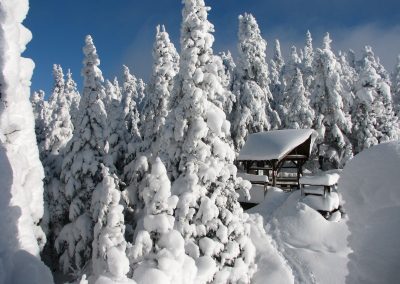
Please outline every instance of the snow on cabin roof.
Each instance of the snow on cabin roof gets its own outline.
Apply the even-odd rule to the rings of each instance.
[[[260,160],[279,160],[295,148],[307,140],[315,131],[311,129],[285,129],[283,130],[278,130],[256,133],[249,135],[245,144],[239,153],[237,160],[251,160],[255,161]]]

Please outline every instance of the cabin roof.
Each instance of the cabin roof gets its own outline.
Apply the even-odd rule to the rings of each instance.
[[[276,130],[256,133],[249,135],[245,144],[239,153],[237,160],[240,161],[257,161],[276,160],[280,160],[295,149],[297,147],[302,144],[310,138],[311,143],[312,144],[314,140],[316,132],[311,129],[285,129],[281,130]],[[310,149],[313,147],[310,144]]]

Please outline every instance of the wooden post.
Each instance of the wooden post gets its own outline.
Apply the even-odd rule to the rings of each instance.
[[[272,164],[272,184],[275,188],[276,186],[277,170],[277,165],[276,161],[273,161]]]

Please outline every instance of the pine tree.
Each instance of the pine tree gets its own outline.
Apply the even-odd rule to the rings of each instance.
[[[94,237],[92,245],[93,252],[92,257],[93,273],[96,278],[99,277],[114,282],[121,281],[125,283],[129,281],[126,276],[129,270],[129,261],[125,253],[127,245],[124,236],[125,229],[123,211],[123,206],[119,204],[121,195],[118,189],[118,178],[111,175],[107,167],[102,165],[101,174],[104,177],[101,183],[97,184],[92,196],[90,211],[93,219],[96,223],[94,227]]]
[[[134,243],[128,250],[134,272],[133,278],[140,283],[143,276],[147,278],[150,273],[154,273],[154,269],[165,279],[165,283],[193,283],[196,269],[194,260],[185,254],[185,243],[182,236],[174,227],[175,220],[173,213],[176,207],[178,201],[178,197],[174,195],[171,196],[171,185],[167,175],[167,171],[159,158],[156,158],[151,165],[151,169],[146,174],[143,180],[143,186],[140,193],[140,197],[144,205],[143,214],[138,223],[140,224],[136,234],[136,238]]]
[[[146,94],[145,96],[146,85],[144,81],[140,78],[137,81],[137,97],[135,97],[136,104],[140,113],[142,112],[143,108],[143,103],[144,105]]]
[[[343,90],[344,90],[342,97],[343,98],[344,110],[345,114],[353,112],[352,111],[353,102],[355,97],[354,92],[354,85],[358,78],[357,79],[357,74],[356,70],[352,67],[351,66],[347,59],[347,54],[340,52],[339,53],[338,60],[341,66],[341,82],[343,86]]]
[[[179,56],[174,46],[171,42],[164,26],[158,26],[155,41],[153,48],[153,68],[152,75],[148,89],[148,96],[143,111],[143,127],[142,131],[143,139],[143,143],[141,147],[141,152],[147,155],[158,155],[160,147],[160,139],[159,138],[165,123],[165,120],[169,111],[169,104],[170,96],[173,86],[173,80],[179,69]]]
[[[127,151],[127,141],[129,141],[129,137],[127,130],[125,126],[125,117],[123,107],[119,99],[120,95],[120,91],[119,86],[114,84],[107,80],[105,88],[106,96],[105,102],[107,114],[108,127],[109,129],[107,140],[109,145],[109,149],[108,153],[112,158],[113,163],[117,171],[116,173],[121,179],[123,175],[123,169],[125,165],[125,158]]]
[[[296,47],[292,46],[291,48],[290,57],[282,71],[282,76],[283,88],[281,91],[282,93],[280,97],[279,102],[276,108],[280,116],[283,120],[281,125],[285,128],[290,127],[284,123],[289,120],[284,119],[287,117],[290,110],[291,98],[289,98],[290,94],[291,94],[292,90],[289,91],[288,89],[293,87],[292,84],[297,71],[302,72],[300,71],[301,65],[301,61],[298,55]]]
[[[93,237],[94,220],[90,208],[93,192],[104,178],[102,174],[102,164],[112,168],[108,155],[107,130],[107,114],[102,100],[105,96],[105,91],[102,84],[104,80],[99,66],[100,61],[91,36],[87,36],[83,50],[85,56],[83,64],[82,74],[84,78],[84,88],[82,94],[76,128],[74,130],[72,138],[65,148],[65,155],[61,171],[61,181],[64,185],[63,195],[67,201],[67,206],[64,210],[68,220],[63,220],[65,224],[56,240],[56,248],[60,256],[59,260],[64,272],[72,272],[80,274],[91,258],[91,244]]]
[[[394,110],[396,111],[397,115],[397,117],[400,117],[400,55],[398,55],[397,59],[397,63],[395,67],[395,70],[393,74],[392,83],[392,90],[393,102]]]
[[[318,151],[318,155],[324,159],[323,168],[341,168],[352,156],[352,149],[348,136],[351,130],[351,122],[344,112],[343,105],[342,95],[344,91],[340,79],[340,65],[330,47],[331,40],[328,33],[324,38],[322,49],[317,49],[314,61],[314,75],[315,79],[313,97],[313,103],[316,114],[316,123],[315,128],[319,131]]]
[[[375,108],[380,106],[376,105],[377,93],[376,88],[380,78],[376,71],[368,60],[365,60],[364,66],[360,74],[360,78],[357,83],[357,88],[352,115],[353,126],[352,135],[355,153],[359,153],[363,150],[379,143],[379,138],[382,134],[377,129],[377,111],[379,111]]]
[[[366,57],[371,64],[371,65],[376,71],[378,75],[382,78],[383,82],[384,82],[390,86],[390,78],[389,74],[381,63],[378,57],[375,57],[375,55],[371,46],[365,46],[364,51],[363,57],[362,58],[360,63],[359,61],[359,66],[362,68],[364,61]]]
[[[137,105],[136,100],[138,96],[138,92],[137,81],[135,76],[131,74],[128,67],[124,66],[124,80],[122,90],[122,102],[123,112],[122,112],[125,130],[125,140],[127,147],[125,155],[123,179],[126,184],[130,185],[133,180],[132,176],[134,175],[134,165],[137,154],[139,152],[142,141],[140,130],[140,116]]]
[[[298,129],[298,128],[305,129],[312,128],[314,120],[314,112],[310,105],[309,99],[309,95],[306,90],[304,86],[301,72],[299,68],[296,68],[296,71],[288,88],[287,93],[287,99],[288,111],[285,117],[285,124],[287,128]]]
[[[311,31],[307,31],[306,36],[306,40],[304,50],[304,54],[302,62],[302,69],[303,79],[304,85],[306,92],[311,93],[313,86],[314,77],[313,76],[313,71],[314,51],[312,43],[312,36],[310,32]]]
[[[281,53],[280,47],[280,43],[277,38],[275,41],[275,46],[274,55],[270,62],[270,71],[271,77],[270,88],[272,95],[274,99],[271,103],[273,104],[273,107],[279,111],[279,107],[285,86],[282,76],[282,71],[285,65],[285,63]]]
[[[228,90],[232,92],[235,78],[235,73],[236,65],[230,51],[226,52],[222,52],[219,54],[222,60],[223,65],[225,70],[225,74],[224,79],[222,83],[224,87]]]
[[[195,259],[196,263],[201,263],[211,268],[199,282],[215,281],[223,283],[230,282],[249,282],[253,271],[254,256],[251,252],[254,248],[248,236],[248,230],[243,212],[237,200],[235,190],[240,186],[236,177],[236,168],[233,164],[235,155],[228,143],[229,135],[229,125],[222,110],[213,103],[216,93],[221,93],[221,82],[215,67],[212,46],[214,39],[211,33],[214,29],[212,24],[207,20],[207,8],[202,0],[184,0],[183,21],[181,29],[181,59],[172,101],[174,102],[167,118],[166,129],[163,143],[167,167],[172,183],[172,193],[178,196],[179,200],[175,212],[175,228],[184,236],[186,253]],[[199,270],[199,275],[204,274]]]
[[[239,53],[239,61],[237,67],[237,72],[238,76],[234,88],[234,92],[237,98],[235,110],[235,116],[232,127],[233,131],[233,138],[236,151],[240,151],[248,134],[276,128],[280,126],[280,120],[278,114],[271,109],[270,102],[273,96],[269,90],[268,67],[265,60],[266,54],[266,41],[262,37],[257,23],[254,17],[248,13],[239,17],[239,43],[238,47]]]
[[[44,100],[45,94],[46,93],[42,90],[37,91],[39,92],[35,92],[31,95],[30,100],[32,105],[35,122],[35,129],[36,139],[38,146],[41,159],[42,160],[44,153],[44,143],[49,117],[49,107],[48,102]]]
[[[79,112],[80,95],[78,90],[77,89],[77,85],[74,80],[73,80],[71,71],[68,69],[66,76],[65,84],[64,88],[64,92],[66,100],[69,106],[70,114],[73,123],[75,126],[75,119],[77,116]]]

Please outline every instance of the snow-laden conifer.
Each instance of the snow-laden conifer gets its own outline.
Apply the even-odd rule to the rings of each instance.
[[[199,269],[197,276],[199,282],[214,281],[223,283],[230,282],[249,282],[253,271],[254,247],[249,238],[246,217],[237,201],[235,190],[240,187],[239,181],[236,177],[236,168],[233,164],[235,153],[229,145],[229,124],[222,109],[213,103],[214,97],[223,90],[214,62],[212,46],[214,38],[211,33],[214,29],[212,24],[207,20],[207,8],[202,0],[184,0],[183,21],[181,29],[181,60],[173,95],[175,99],[167,120],[163,145],[166,157],[165,161],[172,181],[172,193],[178,196],[179,200],[175,212],[175,227],[185,239],[185,252],[194,258]],[[240,185],[247,187],[247,182]]]
[[[107,114],[102,100],[105,96],[102,73],[99,67],[100,61],[91,36],[86,36],[85,45],[83,49],[84,55],[82,74],[84,78],[84,86],[82,94],[76,128],[74,130],[72,138],[65,148],[65,155],[62,166],[61,175],[61,181],[64,186],[63,193],[68,205],[64,210],[68,219],[56,241],[56,248],[60,256],[59,260],[64,272],[73,272],[78,274],[84,269],[91,257],[91,245],[93,238],[94,221],[90,208],[93,192],[104,178],[101,165],[112,166],[108,157],[107,128]]]
[[[46,132],[49,116],[49,107],[48,102],[44,98],[46,93],[42,90],[38,90],[40,91],[35,92],[31,95],[30,100],[32,105],[35,122],[35,130],[37,145],[38,143],[40,157],[42,158],[44,153],[44,144]]]
[[[341,167],[353,156],[352,149],[348,136],[351,130],[351,119],[345,114],[344,109],[342,96],[344,91],[340,78],[340,65],[331,49],[331,39],[327,33],[323,41],[323,47],[316,50],[314,62],[314,74],[315,80],[313,94],[313,102],[316,118],[315,128],[319,131],[318,151],[319,156],[324,158],[323,168],[337,168]]]
[[[69,68],[68,71],[66,75],[64,90],[65,97],[70,109],[70,114],[73,124],[75,124],[75,119],[77,118],[79,110],[80,95],[78,90],[77,89],[77,85],[75,81],[73,80],[71,72]]]
[[[173,87],[173,80],[179,69],[179,56],[173,44],[170,40],[164,26],[158,26],[155,41],[153,48],[153,69],[152,74],[148,88],[146,100],[143,110],[143,125],[142,129],[143,143],[141,147],[141,152],[147,155],[151,154],[158,155],[160,147],[160,134],[162,132],[169,109],[170,94]]]
[[[397,117],[400,117],[400,55],[397,56],[397,61],[393,75],[392,80],[392,93],[394,110],[396,111],[397,115]]]
[[[163,283],[190,283],[194,282],[196,274],[196,268],[194,260],[185,253],[185,242],[180,232],[174,229],[175,220],[173,213],[176,207],[178,200],[177,195],[171,195],[171,185],[165,167],[159,158],[156,158],[151,165],[143,180],[142,189],[140,193],[140,197],[144,205],[143,213],[138,226],[135,241],[132,246],[128,249],[128,253],[134,272],[133,278],[140,283],[145,279],[151,278],[154,274],[158,274],[163,279]]]
[[[376,98],[378,97],[377,90],[377,84],[379,83],[380,77],[376,72],[376,70],[372,67],[370,62],[366,59],[363,67],[359,75],[360,77],[356,85],[356,90],[354,104],[352,114],[353,129],[352,130],[352,137],[355,153],[359,153],[363,150],[379,143],[379,139],[381,134],[377,128],[377,115],[379,115],[379,110],[377,109],[380,105]]]
[[[297,71],[301,72],[301,61],[298,55],[296,46],[292,46],[290,52],[290,56],[282,71],[282,76],[283,88],[279,97],[276,108],[279,114],[282,119],[282,126],[286,128],[289,127],[285,124],[288,120],[286,118],[290,110],[290,106],[291,102],[289,97],[293,90],[293,86],[292,83],[294,82]],[[291,88],[291,90],[288,89]]]
[[[228,52],[222,52],[219,54],[222,60],[223,65],[225,70],[225,75],[224,79],[222,83],[224,87],[228,90],[232,92],[233,90],[233,86],[235,78],[235,73],[236,65],[234,61],[233,57],[230,51],[226,51]]]
[[[146,89],[146,85],[143,79],[139,78],[137,81],[137,96],[135,99],[138,109],[140,113],[142,112],[145,100],[146,95],[145,93]]]
[[[312,67],[313,60],[314,56],[314,52],[312,42],[312,36],[309,30],[307,30],[306,37],[306,41],[304,49],[304,56],[303,63],[305,67]]]
[[[103,179],[101,183],[98,183],[93,193],[90,208],[93,221],[96,222],[93,231],[94,235],[92,245],[92,260],[93,274],[95,278],[101,278],[110,280],[114,283],[122,282],[127,284],[128,280],[126,276],[129,270],[129,261],[125,253],[127,245],[124,236],[125,229],[123,211],[123,206],[119,204],[121,195],[118,189],[118,178],[110,173],[107,167],[101,164],[101,175]]]
[[[245,140],[249,134],[279,127],[280,121],[278,114],[271,108],[270,101],[272,101],[272,95],[269,89],[268,66],[266,62],[266,50],[267,42],[261,37],[261,33],[255,18],[250,14],[239,15],[239,45],[238,43],[239,58],[237,66],[237,79],[235,83],[234,90],[237,100],[235,111],[235,117],[233,121],[232,134],[236,151],[240,150],[244,144]]]
[[[287,128],[296,129],[300,128],[303,129],[312,128],[314,120],[314,112],[310,105],[309,99],[309,95],[306,90],[304,86],[301,71],[297,67],[295,73],[286,91],[287,93],[286,97],[287,101],[288,110],[285,116],[285,125]]]
[[[347,59],[348,55],[347,53],[339,52],[338,59],[339,62],[341,66],[341,75],[340,75],[343,88],[344,91],[342,96],[343,100],[344,110],[345,113],[350,113],[352,110],[353,102],[355,97],[354,92],[355,86],[354,88],[355,81],[356,83],[358,79],[356,70],[352,67],[351,66]]]
[[[124,79],[122,89],[122,101],[121,101],[123,110],[121,114],[122,114],[124,123],[125,133],[125,140],[127,147],[125,155],[124,167],[123,174],[123,179],[127,185],[131,184],[133,180],[134,171],[135,165],[134,165],[137,154],[140,150],[140,146],[142,142],[141,134],[139,129],[140,125],[140,116],[136,100],[138,96],[138,92],[137,81],[136,77],[132,74],[127,66],[123,66],[124,70]]]
[[[274,99],[271,103],[273,105],[274,109],[278,109],[280,104],[280,100],[283,94],[284,88],[284,84],[282,76],[282,71],[285,65],[285,63],[281,53],[280,44],[279,39],[275,39],[274,55],[270,62],[270,88],[272,95]]]

